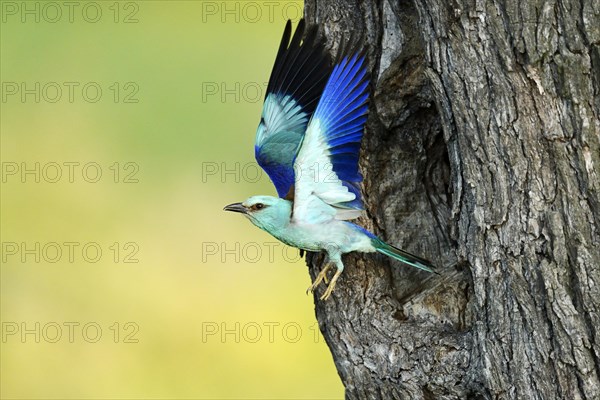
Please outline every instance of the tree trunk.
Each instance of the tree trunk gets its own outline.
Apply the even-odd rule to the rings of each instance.
[[[346,268],[330,300],[315,300],[317,317],[346,390],[346,398],[465,399],[600,399],[600,3],[596,0],[492,0],[306,0],[305,15],[309,22],[320,24],[333,49],[348,32],[361,32],[368,46],[374,92],[361,155],[361,169],[365,178],[363,190],[367,212],[361,223],[390,243],[434,261],[441,275],[428,274],[375,254],[344,256]],[[322,256],[312,254],[307,258],[312,279],[322,267]]]

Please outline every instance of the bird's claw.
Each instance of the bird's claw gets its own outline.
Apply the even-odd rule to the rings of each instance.
[[[336,284],[336,282],[341,273],[342,272],[338,270],[327,287],[326,291],[324,293],[320,298],[322,300],[327,300],[330,296],[334,289]]]
[[[319,274],[316,278],[313,284],[307,289],[306,293],[314,293],[315,290],[323,280],[328,285],[326,290],[320,298],[322,300],[327,300],[330,296],[334,289],[336,284],[336,282],[342,271],[337,270],[334,276],[329,283],[327,276],[327,271],[331,268],[332,264],[327,264]]]
[[[307,287],[306,294],[313,293],[322,281],[324,281],[328,285],[329,281],[327,277],[327,271],[331,268],[331,264],[328,263],[320,272],[311,286]]]

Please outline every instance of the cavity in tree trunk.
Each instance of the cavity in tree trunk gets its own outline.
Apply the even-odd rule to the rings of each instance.
[[[345,256],[346,269],[329,301],[315,299],[317,316],[349,398],[462,399],[600,399],[600,3],[596,0],[571,1],[402,0],[306,0],[307,21],[321,25],[332,51],[349,32],[362,33],[367,45],[373,84],[371,107],[361,154],[366,216],[360,222],[388,242],[435,261],[441,276],[430,275],[374,254]],[[313,279],[322,266],[322,256],[312,254],[307,258]]]

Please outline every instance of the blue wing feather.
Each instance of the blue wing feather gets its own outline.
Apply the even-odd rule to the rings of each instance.
[[[369,84],[366,58],[363,52],[359,52],[354,49],[342,49],[317,106],[309,122],[295,161],[296,176],[293,218],[304,223],[321,223],[332,219],[348,220],[361,216],[362,204],[359,185],[362,179],[358,166],[361,140],[368,110]]]
[[[297,151],[297,145],[293,148],[294,144],[291,140],[288,146],[279,146],[275,145],[259,147],[255,145],[255,157],[259,165],[267,172],[275,187],[279,196],[284,198],[289,190],[289,182],[294,182],[294,168],[287,165],[287,161],[277,157],[278,154],[283,154]]]
[[[285,197],[294,183],[294,171],[293,164],[305,133],[308,122],[313,114],[331,71],[330,61],[323,38],[318,37],[317,26],[309,27],[305,35],[305,20],[300,20],[293,36],[291,34],[291,21],[287,22],[268,85],[260,123],[256,133],[255,156],[258,163],[267,173],[273,182],[280,197]]]
[[[356,196],[355,200],[338,204],[338,206],[351,208],[362,209],[360,193],[357,183],[363,180],[358,168],[359,151],[368,110],[369,80],[366,68],[366,59],[364,54],[353,54],[351,55],[344,55],[334,68],[312,118],[317,119],[323,127],[322,131],[329,148],[329,157],[334,171],[345,187]]]

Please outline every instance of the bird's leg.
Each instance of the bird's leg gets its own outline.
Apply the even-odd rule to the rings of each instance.
[[[309,292],[313,293],[314,291],[323,280],[326,283],[330,282],[329,281],[327,277],[327,272],[331,266],[330,264],[329,257],[327,253],[325,253],[324,259],[323,261],[324,267],[322,271],[320,272],[316,278],[314,283],[310,286],[309,287],[306,292],[308,294]]]
[[[329,256],[326,252],[324,258],[324,262],[326,265],[326,270],[328,271],[331,266]],[[326,273],[324,273],[323,277],[323,281],[327,284],[329,284],[329,280]]]
[[[337,255],[334,257],[330,257],[335,264],[337,270],[323,295],[319,298],[322,300],[326,300],[329,298],[335,287],[337,280],[343,271],[344,267],[341,259],[341,255]]]
[[[310,293],[308,292],[313,293],[314,291],[323,280],[327,283],[328,282],[327,275],[326,276],[327,272],[331,267],[331,263],[327,262],[325,266],[320,272],[316,278],[314,282],[307,290],[307,294]]]

